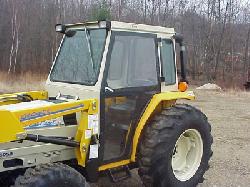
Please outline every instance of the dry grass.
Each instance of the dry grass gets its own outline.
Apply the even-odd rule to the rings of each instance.
[[[44,85],[46,80],[46,75],[43,75],[31,73],[29,72],[16,75],[17,74],[9,74],[5,72],[0,72],[0,92],[3,93],[8,93],[24,91],[39,90],[44,89]]]
[[[6,72],[1,72],[0,70],[0,93],[10,93],[22,91],[40,90],[44,89],[44,85],[47,77],[47,75],[43,74],[36,74],[29,72],[28,72],[21,74],[16,75],[14,74],[9,74]],[[233,88],[224,89],[221,91],[214,91],[196,90],[196,86],[197,87],[203,84],[197,84],[193,85],[189,85],[189,90],[192,90],[197,93],[200,92],[209,92],[214,94],[217,95],[225,96],[230,97],[230,96],[235,97],[235,96],[240,97],[250,97],[250,92],[247,92],[241,89]]]

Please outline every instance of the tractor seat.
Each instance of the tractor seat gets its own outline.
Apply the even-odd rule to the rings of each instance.
[[[124,103],[114,104],[109,107],[107,115],[107,118],[110,124],[112,124],[112,126],[120,128],[124,130],[126,130],[128,129],[134,114],[135,110],[135,100],[130,100]]]
[[[125,114],[130,115],[135,109],[135,102],[134,100],[130,100],[125,103],[114,104],[109,107],[109,112],[122,113],[123,115],[127,115]]]

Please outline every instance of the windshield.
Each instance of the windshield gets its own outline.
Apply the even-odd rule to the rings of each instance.
[[[53,81],[63,82],[74,83],[89,85],[93,85],[97,82],[99,72],[102,55],[104,49],[106,36],[106,29],[88,29],[76,31],[75,35],[71,37],[65,37],[54,66],[51,73],[50,78]]]

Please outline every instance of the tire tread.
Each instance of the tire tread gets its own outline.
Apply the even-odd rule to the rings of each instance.
[[[209,131],[210,135],[209,139],[210,147],[213,141],[211,134],[211,125],[207,121],[207,117],[198,109],[189,105],[185,104],[177,104],[174,106],[169,108],[163,109],[161,113],[155,116],[146,126],[143,132],[137,155],[139,166],[138,173],[146,187],[151,186],[155,186],[154,182],[153,177],[155,173],[161,173],[162,167],[154,168],[154,163],[161,163],[162,154],[168,151],[172,151],[166,149],[166,142],[170,142],[175,133],[176,127],[181,125],[181,121],[185,120],[186,117],[190,115],[195,118],[201,118],[207,125],[207,130]],[[159,180],[159,186],[165,186]],[[200,182],[204,181],[202,177],[199,181]],[[209,156],[212,156],[212,152],[210,148],[211,153]],[[206,170],[209,169],[207,165]]]

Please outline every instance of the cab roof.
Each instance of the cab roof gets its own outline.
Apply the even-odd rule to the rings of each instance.
[[[174,35],[175,33],[175,32],[174,28],[170,28],[159,26],[155,26],[143,24],[131,23],[116,21],[95,21],[91,22],[86,22],[71,24],[66,24],[64,25],[68,28],[77,28],[86,27],[101,28],[108,27],[112,30],[130,31],[141,32],[161,33],[165,34],[169,34]]]
[[[155,26],[143,24],[130,23],[115,21],[111,21],[111,29],[125,30],[138,31],[143,31],[155,33],[162,33],[171,34],[175,34],[174,28],[168,28],[160,26]]]

